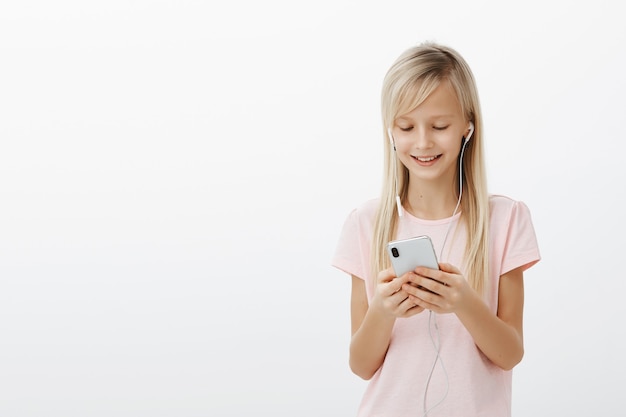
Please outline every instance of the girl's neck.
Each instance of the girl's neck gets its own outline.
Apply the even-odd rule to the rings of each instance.
[[[409,187],[405,209],[415,217],[427,220],[436,220],[451,217],[457,204],[458,196],[453,191],[453,187],[430,184],[419,184],[419,186]]]

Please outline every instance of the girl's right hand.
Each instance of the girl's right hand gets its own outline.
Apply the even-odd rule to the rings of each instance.
[[[400,277],[396,277],[392,267],[380,271],[377,277],[377,283],[374,296],[373,295],[372,304],[385,313],[394,317],[405,318],[421,313],[424,309],[411,301],[407,292],[402,289],[402,285],[409,282],[410,275],[414,272],[409,272]]]

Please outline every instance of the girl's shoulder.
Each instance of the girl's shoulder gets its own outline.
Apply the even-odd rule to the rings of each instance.
[[[373,222],[377,213],[379,204],[380,198],[372,198],[350,208],[345,219],[345,223],[344,227],[351,226],[362,227],[362,225],[366,225]]]
[[[346,222],[351,223],[360,227],[371,226],[373,223],[379,208],[379,204],[380,198],[374,198],[367,200],[353,208],[348,215]]]
[[[526,206],[523,202],[512,198],[508,196],[500,194],[489,194],[489,202],[490,212],[499,211],[497,212],[514,210],[518,206]]]
[[[490,211],[490,244],[495,255],[494,259],[501,259],[502,263],[498,269],[503,273],[523,265],[526,270],[540,259],[536,235],[530,211],[524,202],[502,195],[491,195],[489,199]]]
[[[489,214],[491,224],[500,227],[507,224],[510,225],[514,223],[525,223],[529,224],[532,222],[530,210],[524,202],[519,200],[514,199],[508,196],[497,194],[491,194],[489,197]]]
[[[375,198],[372,198],[362,203],[354,209],[360,215],[364,217],[373,218],[376,214],[379,208],[380,198],[379,197]]]

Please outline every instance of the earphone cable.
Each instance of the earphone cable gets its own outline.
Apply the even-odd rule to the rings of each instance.
[[[443,360],[440,355],[440,334],[436,319],[436,314],[430,309],[428,326],[429,330],[429,335],[435,349],[436,354],[426,382],[423,399],[423,417],[427,417],[428,413],[443,402],[447,396],[449,388],[449,379]],[[426,405],[427,395],[430,383],[432,377],[438,361],[439,361],[445,376],[446,386],[445,392],[443,396],[438,402],[428,409],[426,409]],[[442,259],[444,249],[455,216],[460,205],[463,187],[462,176],[462,163],[466,142],[464,142],[459,159],[459,194],[456,205],[447,228],[442,245],[440,249],[439,259]],[[437,341],[434,340],[431,328],[431,319],[433,320]]]

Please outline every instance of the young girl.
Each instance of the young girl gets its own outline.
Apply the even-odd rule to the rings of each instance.
[[[452,48],[427,42],[403,53],[391,67],[384,80],[382,92],[382,114],[385,152],[384,185],[380,198],[368,201],[350,213],[344,225],[331,265],[352,276],[350,366],[355,375],[370,381],[359,409],[358,416],[385,416],[503,417],[511,414],[511,370],[522,358],[524,352],[522,330],[524,291],[522,273],[541,259],[528,207],[508,197],[487,194],[480,105],[472,72],[463,58]],[[401,276],[396,276],[386,251],[388,242],[420,235],[430,236],[438,256],[439,269],[418,268]]]

